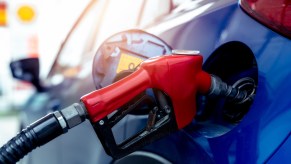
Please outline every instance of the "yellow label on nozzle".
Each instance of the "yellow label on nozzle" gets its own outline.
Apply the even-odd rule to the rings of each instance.
[[[136,67],[140,65],[139,64],[143,61],[143,59],[135,56],[124,53],[121,53],[121,54],[118,66],[116,70],[116,73],[118,73],[125,70],[135,70]]]

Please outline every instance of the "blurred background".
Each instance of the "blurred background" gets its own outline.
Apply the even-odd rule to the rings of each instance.
[[[34,87],[29,83],[13,79],[11,73],[9,66],[10,62],[21,59],[39,57],[40,61],[40,76],[45,77],[62,42],[75,21],[88,2],[88,0],[76,0],[72,1],[68,0],[20,0],[0,0],[0,130],[0,145],[3,145],[7,140],[15,135],[19,130],[19,122],[18,118],[19,110],[25,103],[28,99],[35,91]]]

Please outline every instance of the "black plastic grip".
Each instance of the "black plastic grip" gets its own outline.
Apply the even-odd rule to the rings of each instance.
[[[37,147],[42,145],[52,140],[63,133],[63,130],[57,119],[54,114],[51,113],[42,118],[43,119],[38,120],[20,132],[17,136],[13,138],[9,141],[3,146],[1,147],[0,152],[0,163],[3,164],[13,164],[20,160],[22,158],[27,154]]]

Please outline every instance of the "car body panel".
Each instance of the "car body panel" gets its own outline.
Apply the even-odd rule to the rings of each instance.
[[[291,149],[291,140],[290,135],[291,133],[289,133],[289,135],[287,139],[282,144],[280,147],[278,147],[277,151],[271,156],[270,157],[268,161],[268,163],[289,163],[291,162],[291,158],[289,156]]]

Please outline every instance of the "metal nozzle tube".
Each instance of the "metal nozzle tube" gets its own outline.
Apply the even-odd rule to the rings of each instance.
[[[224,82],[218,77],[214,75],[211,75],[211,86],[210,90],[208,94],[208,96],[213,97],[225,97],[229,99],[229,100],[237,103],[238,104],[243,103],[244,101],[247,97],[247,93],[246,91],[242,91],[237,88],[231,87],[233,86],[228,85]]]

